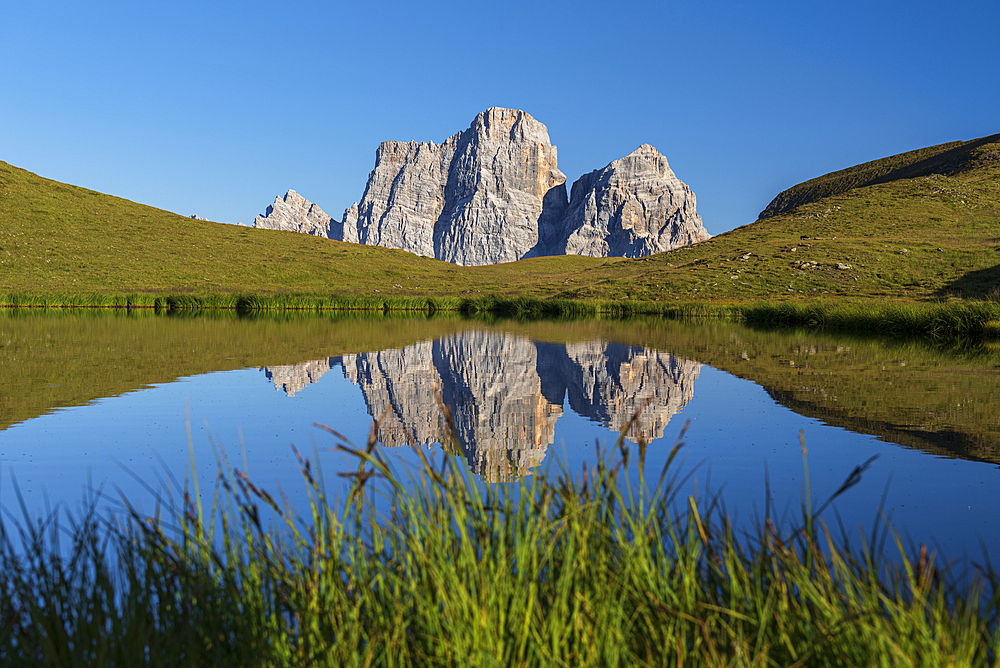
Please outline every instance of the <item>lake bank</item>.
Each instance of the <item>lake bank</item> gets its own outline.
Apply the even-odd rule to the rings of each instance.
[[[0,309],[117,309],[160,312],[203,311],[221,310],[247,314],[278,311],[299,312],[347,311],[374,312],[483,314],[507,317],[620,317],[641,315],[674,318],[728,318],[762,326],[805,326],[847,331],[960,336],[1000,337],[1000,301],[992,299],[933,302],[810,299],[806,300],[748,300],[741,302],[657,302],[630,300],[619,301],[571,299],[511,298],[490,295],[475,297],[367,297],[307,294],[264,295],[176,294],[161,295],[140,293],[110,294],[58,294],[0,293]]]

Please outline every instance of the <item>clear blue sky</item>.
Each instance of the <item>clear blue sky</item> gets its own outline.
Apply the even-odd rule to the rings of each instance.
[[[909,149],[1000,132],[1000,1],[933,2],[521,2],[187,2],[121,2],[69,0],[6,0],[0,6],[0,159],[45,176],[176,212],[226,222],[249,222],[279,194],[292,187],[336,217],[361,196],[380,140],[441,140],[467,127],[477,112],[494,105],[524,109],[547,126],[569,182],[649,142],[666,155],[677,175],[693,187],[706,228],[716,234],[750,222],[779,190],[823,173]]]

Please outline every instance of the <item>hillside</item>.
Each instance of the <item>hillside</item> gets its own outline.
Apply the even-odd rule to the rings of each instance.
[[[868,162],[811,179],[779,193],[759,215],[759,219],[769,218],[823,198],[843,193],[855,188],[934,174],[951,175],[1000,161],[1000,134],[967,141],[957,141],[920,149]]]
[[[725,233],[708,241],[640,259],[565,256],[536,258],[492,266],[462,267],[396,250],[340,242],[292,232],[253,229],[194,220],[81,188],[52,181],[0,162],[0,302],[10,303],[9,294],[53,295],[50,302],[68,294],[213,295],[322,295],[349,298],[419,300],[428,297],[497,296],[599,300],[642,300],[661,304],[755,299],[930,300],[988,296],[1000,281],[1000,135],[935,152],[938,160],[963,150],[962,169],[850,189]],[[924,155],[910,167],[931,159]]]
[[[599,278],[596,271],[581,276],[573,289],[562,291],[558,296],[595,298],[618,293],[635,299],[704,300],[710,301],[759,298],[805,300],[830,298],[864,300],[874,298],[910,301],[988,297],[996,292],[1000,276],[1000,134],[937,153],[939,160],[959,160],[962,168],[947,174],[937,173],[849,189],[753,223],[701,243],[631,262]],[[911,167],[927,163],[926,156]]]
[[[251,293],[269,295],[293,293],[356,295],[443,295],[479,292],[530,293],[541,297],[553,292],[544,280],[558,281],[583,269],[617,261],[578,257],[547,258],[542,277],[514,263],[476,271],[397,250],[334,241],[298,233],[247,228],[192,219],[86,189],[55,182],[0,161],[0,292],[42,295],[143,293],[204,295]]]

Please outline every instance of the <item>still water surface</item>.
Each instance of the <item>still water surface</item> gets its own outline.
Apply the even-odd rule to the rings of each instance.
[[[1000,553],[1000,469],[1000,354],[980,346],[863,338],[810,331],[761,332],[733,323],[687,324],[658,320],[517,323],[443,319],[335,316],[292,318],[180,317],[66,313],[0,315],[0,504],[15,510],[14,478],[33,514],[60,503],[75,508],[88,485],[151,506],[149,487],[159,488],[169,472],[182,479],[189,465],[188,424],[203,489],[211,489],[215,466],[211,442],[222,443],[237,468],[245,468],[257,482],[303,502],[291,443],[317,458],[333,491],[343,484],[335,473],[355,466],[314,423],[328,424],[359,445],[367,440],[373,417],[379,418],[377,436],[400,468],[416,463],[411,447],[439,451],[443,417],[436,394],[451,408],[464,464],[486,484],[498,484],[560,464],[576,471],[614,443],[623,424],[639,411],[627,442],[648,441],[647,470],[657,476],[684,424],[690,422],[681,466],[692,472],[684,494],[721,489],[728,513],[747,521],[763,509],[766,469],[777,509],[797,512],[803,481],[800,430],[807,444],[813,491],[820,501],[835,490],[857,464],[879,455],[858,486],[836,503],[841,523],[856,537],[858,524],[870,528],[888,485],[884,511],[908,541],[937,545],[949,556],[981,557],[980,539],[994,555]]]

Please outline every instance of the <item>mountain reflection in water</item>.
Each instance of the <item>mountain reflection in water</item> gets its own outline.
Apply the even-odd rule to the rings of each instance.
[[[613,442],[623,421],[652,396],[630,438],[655,439],[647,453],[647,471],[660,472],[683,421],[693,420],[677,470],[693,473],[681,495],[724,486],[727,508],[746,519],[762,501],[765,464],[777,507],[799,507],[803,464],[798,435],[802,429],[809,445],[810,484],[823,497],[839,487],[852,468],[876,454],[881,456],[862,482],[837,503],[844,527],[867,526],[882,507],[906,537],[940,547],[941,554],[977,553],[980,538],[994,555],[1000,553],[995,493],[1000,477],[1000,343],[946,339],[897,339],[810,329],[762,330],[723,320],[684,322],[653,318],[558,321],[469,320],[452,316],[430,318],[337,313],[304,316],[207,313],[195,317],[94,310],[0,312],[0,507],[20,503],[8,481],[15,472],[28,509],[41,515],[53,503],[76,503],[80,490],[103,484],[138,502],[155,503],[148,493],[167,469],[182,479],[194,451],[203,490],[212,490],[216,444],[225,445],[237,466],[271,488],[289,490],[294,507],[308,507],[307,494],[295,495],[301,481],[289,443],[306,452],[311,439],[326,472],[350,471],[357,463],[345,453],[328,450],[331,440],[312,426],[319,419],[360,444],[367,438],[372,415],[384,417],[378,437],[388,445],[431,444],[433,454],[440,450],[441,416],[433,386],[452,407],[468,461],[487,480],[509,479],[526,472],[544,456],[575,472],[596,462],[595,442]],[[420,464],[408,447],[385,453],[398,472]],[[342,479],[330,474],[328,487],[335,495]]]
[[[633,441],[661,438],[670,419],[690,401],[701,364],[656,350],[600,341],[561,344],[537,342],[503,331],[469,330],[432,341],[424,341],[403,348],[334,357],[292,365],[264,367],[265,376],[290,397],[321,378],[326,372],[340,365],[345,377],[360,387],[370,415],[379,420],[377,438],[384,446],[427,446],[441,440],[445,424],[439,401],[450,407],[457,436],[472,471],[490,481],[519,477],[543,461],[548,446],[554,442],[555,422],[562,416],[566,399],[574,412],[617,432],[639,411],[638,419],[625,436]]]

